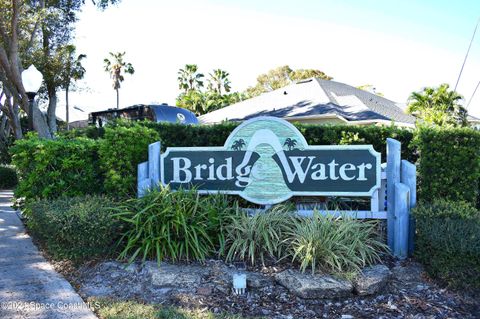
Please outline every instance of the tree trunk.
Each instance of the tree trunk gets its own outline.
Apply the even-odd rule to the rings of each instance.
[[[50,129],[48,125],[47,120],[45,116],[41,111],[38,106],[37,103],[34,103],[33,112],[33,123],[35,131],[38,133],[39,137],[43,138],[52,139],[53,135],[51,134]]]
[[[69,121],[69,86],[67,85],[65,90],[66,106],[66,120],[67,132],[70,128]]]
[[[119,90],[117,87],[116,92],[116,101],[117,109],[119,109]]]
[[[18,140],[23,138],[23,134],[20,121],[19,113],[19,109],[18,105],[13,105],[12,108],[12,117],[10,121],[11,127],[14,133],[15,140]]]
[[[47,118],[48,126],[52,136],[57,132],[56,112],[57,100],[55,89],[54,89],[48,94],[49,102],[47,112]]]

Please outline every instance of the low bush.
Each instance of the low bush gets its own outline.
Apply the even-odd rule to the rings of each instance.
[[[0,189],[14,189],[17,184],[18,183],[16,171],[14,167],[6,166],[0,166]]]
[[[271,210],[250,216],[244,212],[240,212],[227,218],[225,229],[225,246],[222,253],[227,261],[232,261],[237,259],[249,262],[253,265],[257,264],[260,258],[261,264],[265,264],[265,257],[277,260],[287,257],[288,245],[288,235],[291,231],[296,219],[289,210],[289,206],[277,206]]]
[[[73,140],[68,140],[60,138],[53,140],[47,140],[34,137],[17,141],[11,149],[13,163],[17,170],[19,179],[19,183],[14,195],[18,198],[25,197],[27,202],[37,199],[53,199],[62,196],[78,196],[99,193],[102,189],[102,181],[98,166],[98,145],[96,141],[84,138],[80,138]]]
[[[137,165],[142,162],[147,160],[148,156],[148,145],[159,140],[159,137],[156,131],[147,128],[136,124],[129,127],[106,128],[104,136],[100,143],[99,151],[100,165],[104,174],[104,191],[112,196],[117,196],[132,195],[136,194],[137,170]]]
[[[115,204],[111,199],[103,196],[81,196],[83,197],[65,198],[53,200],[41,200],[27,204],[25,214],[29,231],[44,244],[49,253],[56,259],[68,259],[78,262],[98,257],[111,255],[115,249],[122,227],[121,223],[113,216]]]
[[[416,222],[415,257],[422,263],[429,274],[433,277],[439,279],[449,286],[461,288],[480,288],[480,215],[471,204],[463,202],[449,202],[445,200],[438,200],[431,203],[420,203],[413,211]]]
[[[224,216],[235,213],[236,207],[229,204],[226,197],[222,195],[214,196],[201,196],[194,190],[180,190],[173,192],[163,187],[158,190],[153,190],[147,193],[144,197],[128,201],[125,205],[118,209],[116,216],[122,220],[128,225],[128,229],[123,235],[122,239],[126,244],[119,258],[129,258],[130,263],[140,256],[144,261],[148,258],[156,259],[159,263],[166,258],[172,261],[187,260],[204,261],[207,256],[212,256],[223,243],[223,224]]]
[[[305,218],[297,222],[290,237],[292,259],[299,261],[301,270],[304,271],[310,267],[313,273],[319,269],[341,273],[358,271],[365,266],[371,264],[380,260],[380,253],[386,252],[388,248],[381,240],[376,232],[377,226],[377,221],[364,221],[347,217],[323,216],[316,211],[311,218]]]

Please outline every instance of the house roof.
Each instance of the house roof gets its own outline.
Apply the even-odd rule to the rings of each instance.
[[[241,121],[260,116],[271,116],[283,118],[288,120],[333,117],[341,118],[347,122],[386,122],[393,121],[411,126],[416,122],[414,117],[405,113],[399,105],[390,100],[363,90],[338,82],[312,78],[246,100],[212,112],[199,117],[200,123],[216,123],[227,120],[232,121]]]

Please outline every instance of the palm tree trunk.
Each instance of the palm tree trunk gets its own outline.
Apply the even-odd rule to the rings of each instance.
[[[119,108],[119,91],[117,87],[116,92],[116,98],[117,104],[116,102],[117,108],[118,110]]]
[[[67,85],[65,92],[66,96],[66,118],[67,132],[70,128],[69,123],[69,88]]]

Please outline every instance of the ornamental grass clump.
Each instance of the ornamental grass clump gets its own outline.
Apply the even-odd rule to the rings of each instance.
[[[260,259],[261,264],[265,264],[265,258],[268,257],[277,261],[288,256],[288,235],[292,230],[296,217],[290,211],[291,209],[287,206],[278,206],[265,212],[255,214],[251,216],[244,212],[239,212],[238,214],[230,216],[226,222],[225,231],[225,246],[223,251],[226,261],[241,260],[250,262],[253,265],[257,264]]]
[[[381,252],[386,252],[388,248],[378,237],[376,233],[377,221],[363,221],[351,218],[345,216],[337,217],[330,215],[325,216],[315,211],[312,217],[303,219],[296,223],[290,235],[290,245],[292,260],[300,262],[300,269],[304,272],[307,268],[311,268],[312,274],[317,270],[337,273],[356,272],[365,266],[373,263],[379,261]]]
[[[129,201],[117,212],[116,216],[126,223],[128,227],[121,240],[124,248],[119,258],[129,258],[129,262],[133,262],[137,257],[141,257],[143,261],[147,259],[156,259],[159,263],[166,259],[174,262],[183,260],[190,261],[202,261],[216,253],[217,249],[223,243],[222,226],[223,215],[235,214],[235,204],[231,205],[225,195],[200,196],[195,189],[189,190],[180,190],[173,192],[166,186],[159,189],[148,192],[144,197]]]

